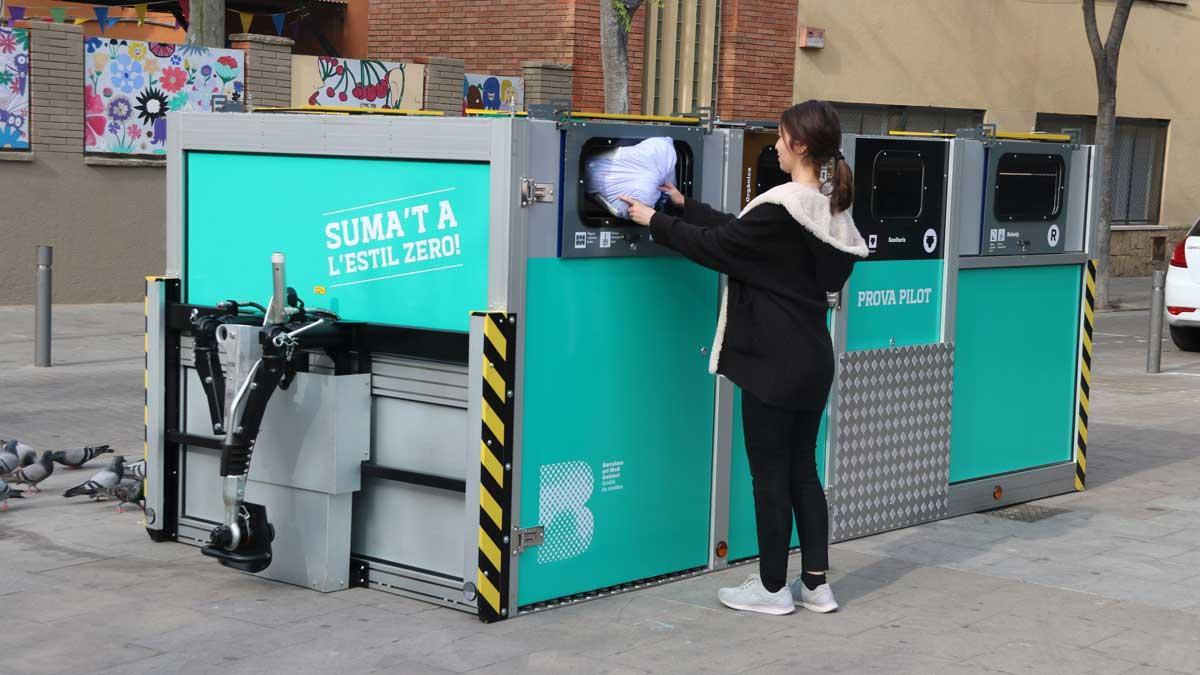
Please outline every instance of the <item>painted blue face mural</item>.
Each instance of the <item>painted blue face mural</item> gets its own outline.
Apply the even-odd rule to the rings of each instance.
[[[484,108],[490,110],[499,110],[501,102],[500,97],[500,83],[497,77],[489,77],[484,81],[483,88],[483,98]]]

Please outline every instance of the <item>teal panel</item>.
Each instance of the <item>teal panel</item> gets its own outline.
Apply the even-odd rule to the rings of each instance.
[[[950,472],[951,483],[1071,460],[1082,270],[1080,266],[1057,266],[967,270],[959,274]]]
[[[345,319],[456,331],[469,331],[469,311],[486,308],[490,171],[487,163],[470,163],[209,153],[192,153],[187,156],[187,195],[185,291],[188,303],[211,304],[227,299],[267,303],[271,294],[270,254],[279,251],[286,254],[287,281],[309,306],[329,308]]]
[[[753,498],[753,487],[746,451],[741,406],[742,391],[735,387],[731,458],[728,548],[727,558],[730,562],[758,556],[758,549],[756,527],[756,515]],[[816,458],[819,476],[824,484],[826,475],[826,457],[828,408],[823,413],[816,444]],[[793,522],[792,548],[799,546],[799,536]]]
[[[943,261],[939,259],[863,262],[855,265],[849,283],[849,291],[844,303],[847,309],[847,351],[854,351],[935,343],[940,341],[943,295]]]
[[[714,379],[707,371],[708,356],[700,350],[710,344],[716,320],[717,275],[680,258],[534,259],[528,262],[520,517],[522,527],[545,526],[545,542],[520,557],[519,604],[523,605],[706,565],[708,559],[714,395]]]

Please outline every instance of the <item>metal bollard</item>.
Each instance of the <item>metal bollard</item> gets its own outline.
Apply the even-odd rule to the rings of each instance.
[[[52,270],[53,246],[37,246],[37,260],[35,286],[36,291],[35,306],[35,367],[51,367],[51,342]]]
[[[1161,373],[1161,355],[1163,336],[1165,285],[1166,271],[1155,270],[1153,274],[1153,286],[1150,313],[1149,340],[1147,358],[1147,373]]]

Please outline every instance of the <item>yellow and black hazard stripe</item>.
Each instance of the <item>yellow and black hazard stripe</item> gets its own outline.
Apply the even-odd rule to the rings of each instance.
[[[1093,348],[1093,336],[1095,319],[1096,269],[1095,261],[1089,260],[1086,266],[1084,299],[1080,357],[1076,448],[1076,469],[1075,484],[1076,490],[1081,491],[1085,488],[1087,463],[1088,426],[1090,403],[1090,388]]]
[[[513,441],[515,363],[515,316],[503,313],[475,313],[484,319],[483,339],[480,462],[478,571],[476,581],[479,616],[486,623],[508,618],[509,573],[511,562],[512,445]]]

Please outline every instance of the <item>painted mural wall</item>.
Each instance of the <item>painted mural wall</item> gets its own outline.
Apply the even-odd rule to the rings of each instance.
[[[29,74],[30,64],[28,31],[19,29],[0,28],[0,149],[29,149]]]
[[[92,37],[85,40],[85,81],[85,151],[93,153],[144,154],[165,154],[168,129],[166,115],[170,111],[211,111],[213,97],[223,95],[230,100],[241,100],[244,90],[244,55],[240,50],[215,49],[185,45]]]
[[[476,109],[512,111],[520,112],[524,110],[524,87],[523,78],[517,77],[467,73],[464,78],[463,93],[465,109]]]
[[[292,105],[297,106],[313,105],[349,107],[367,107],[414,110],[423,108],[425,66],[420,64],[297,55],[292,56]]]

